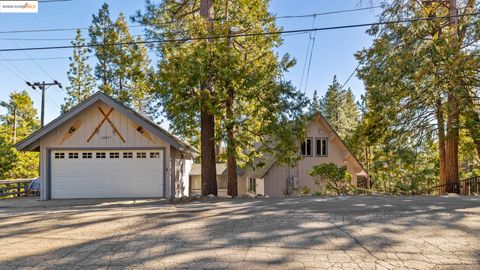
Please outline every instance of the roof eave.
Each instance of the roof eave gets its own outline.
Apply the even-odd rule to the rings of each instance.
[[[38,144],[39,140],[60,125],[66,122],[82,111],[99,101],[100,101],[111,107],[113,107],[134,121],[141,124],[150,132],[154,134],[176,149],[186,152],[198,153],[197,150],[186,143],[180,141],[170,134],[165,130],[139,114],[130,108],[101,92],[97,92],[79,104],[52,121],[15,145],[15,148],[19,151],[32,151],[30,145]]]

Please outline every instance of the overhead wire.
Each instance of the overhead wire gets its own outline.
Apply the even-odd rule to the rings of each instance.
[[[20,74],[21,74],[23,78],[22,79],[25,83],[28,80],[30,80],[30,77],[20,69],[13,63],[2,55],[3,54],[0,54],[0,58],[4,60],[14,69]]]
[[[52,80],[54,80],[52,76],[40,65],[34,60],[32,58],[26,51],[22,51],[23,54],[35,65],[46,75]],[[19,49],[20,47],[17,42],[16,42],[12,40],[12,44],[13,42]]]
[[[274,18],[281,19],[300,18],[312,17],[328,15],[344,13],[356,12],[357,11],[370,10],[378,8],[382,8],[382,6],[371,6],[373,7],[368,7],[352,9],[341,10],[325,12],[321,13],[317,13],[301,15],[291,15],[281,16],[277,16]]]
[[[204,40],[233,38],[246,37],[266,36],[273,35],[280,35],[298,33],[306,33],[314,31],[324,31],[346,29],[367,27],[385,25],[424,21],[429,21],[443,19],[448,19],[454,17],[476,16],[480,15],[480,11],[475,13],[463,14],[448,16],[434,17],[410,19],[390,21],[371,23],[353,24],[347,25],[313,28],[289,30],[285,30],[268,32],[248,33],[229,35],[205,36],[174,39],[169,39],[147,40],[142,41],[120,42],[104,44],[87,44],[79,46],[77,45],[50,46],[40,47],[12,48],[0,49],[0,52],[22,51],[23,50],[27,51],[34,50],[53,50],[75,48],[90,47],[113,46],[131,45],[140,44],[152,44],[172,42],[182,42]]]
[[[321,13],[303,14],[297,15],[275,16],[276,19],[284,19],[299,18],[314,17],[330,15],[343,13],[347,13],[360,11],[372,9],[377,8],[381,8],[381,6],[372,6],[374,7],[369,7],[352,9],[338,10],[325,12]],[[76,28],[62,28],[40,29],[36,29],[16,30],[0,31],[0,34],[13,33],[24,33],[45,32],[56,32],[71,31],[75,31],[79,29],[82,30],[88,30],[90,27],[78,27]],[[129,28],[145,27],[144,25],[138,24],[134,24],[126,26]],[[159,25],[165,25],[174,24],[178,22],[166,22]],[[62,1],[58,0],[56,1]],[[67,1],[69,0],[64,0]]]
[[[308,62],[308,58],[310,50],[310,46],[312,41],[312,35],[309,31],[308,35],[309,34],[306,53],[304,64],[303,66],[301,78],[300,85],[299,89],[301,90],[303,87],[303,83],[305,75],[307,63]],[[312,24],[312,29],[315,25],[315,18],[317,17],[314,17]]]
[[[12,74],[18,78],[23,82],[25,82],[25,79],[20,76],[15,72],[12,70],[6,65],[0,62],[0,66],[1,66]]]
[[[317,31],[313,32],[312,42],[312,46],[310,51],[310,55],[308,63],[308,67],[306,77],[305,83],[304,94],[306,93],[308,84],[310,71],[311,65],[312,60],[314,51],[316,38],[316,32]],[[314,16],[313,23],[312,29],[315,25],[315,20],[316,16]]]

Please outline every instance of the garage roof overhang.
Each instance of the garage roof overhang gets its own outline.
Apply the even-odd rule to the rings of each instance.
[[[150,120],[126,106],[124,104],[101,92],[97,92],[71,109],[49,123],[42,128],[36,131],[26,138],[15,145],[16,149],[20,151],[39,151],[40,139],[64,123],[70,120],[78,114],[91,106],[97,102],[100,101],[122,113],[148,130],[148,131],[157,136],[178,150],[194,154],[199,152],[197,150],[162,128]]]

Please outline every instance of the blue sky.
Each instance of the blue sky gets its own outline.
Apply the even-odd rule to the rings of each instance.
[[[341,84],[346,80],[358,64],[354,57],[354,53],[362,48],[370,46],[372,39],[365,32],[366,28],[354,28],[350,29],[317,32],[306,93],[310,98],[316,89],[321,96],[324,92],[336,74]],[[122,0],[100,1],[94,0],[74,0],[69,2],[40,3],[38,14],[0,14],[0,31],[36,29],[88,27],[91,21],[92,14],[97,12],[104,1],[110,5],[112,15],[116,17],[121,11],[128,16],[138,10],[142,10],[145,2],[141,0],[128,1]],[[7,100],[10,93],[14,91],[28,90],[35,104],[36,108],[40,109],[40,94],[26,87],[23,80],[38,81],[55,79],[61,82],[64,86],[68,84],[67,75],[69,61],[67,57],[71,56],[71,49],[47,51],[7,52],[0,53],[0,100]],[[339,1],[323,0],[271,0],[270,11],[278,16],[308,14],[358,8],[360,0],[343,0]],[[74,31],[64,31],[60,32],[51,32],[8,34],[0,34],[0,48],[10,48],[65,45],[69,44],[69,40],[17,40],[21,39],[69,39],[74,37]],[[283,45],[279,50],[280,54],[288,53],[297,60],[297,65],[286,75],[286,79],[291,80],[299,88],[304,67],[309,39],[308,34],[285,36]],[[315,27],[324,27],[373,22],[380,9],[374,9],[349,13],[319,16],[315,20]],[[60,106],[65,96],[65,92],[60,89],[53,87],[47,90],[46,109],[46,122],[50,121],[59,115]],[[309,18],[278,19],[278,24],[288,30],[310,28],[314,19]],[[349,83],[357,98],[363,93],[363,84],[355,76]],[[58,56],[62,59],[30,61],[29,58],[50,58]],[[133,34],[141,34],[142,28],[132,28]]]

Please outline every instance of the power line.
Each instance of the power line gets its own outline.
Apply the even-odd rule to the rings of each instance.
[[[71,57],[66,56],[64,57],[51,57],[33,58],[10,58],[0,59],[0,62],[9,61],[29,61],[34,60],[38,61],[47,60],[57,60],[64,59],[68,59]]]
[[[305,75],[307,63],[308,62],[308,58],[310,50],[310,46],[312,41],[312,37],[311,33],[307,33],[309,34],[309,38],[308,41],[306,54],[304,63],[302,71],[302,74],[300,84],[300,88],[299,88],[301,91],[303,87],[303,83]],[[315,23],[316,17],[314,17],[312,23],[312,28],[314,28],[315,27]]]
[[[76,39],[74,38],[25,38],[7,37],[2,37],[0,40],[6,40],[10,41],[14,40],[19,41],[72,41]],[[132,35],[132,37],[144,37],[147,35]],[[90,39],[84,39],[88,41]]]
[[[372,7],[361,8],[353,9],[339,10],[320,13],[305,14],[297,15],[275,16],[275,18],[280,19],[301,18],[310,17],[323,16],[335,14],[346,13],[366,10],[370,9],[381,8],[381,6],[374,6]],[[0,34],[17,33],[22,33],[43,32],[56,32],[71,31],[75,31],[79,29],[82,30],[88,30],[90,27],[78,27],[76,28],[64,28],[42,29],[36,29],[18,30],[0,31]],[[133,24],[135,25],[127,25],[128,28],[144,27],[144,25]],[[167,22],[160,25],[167,25],[177,23],[175,22]],[[72,1],[70,0],[55,0],[57,1]],[[54,0],[50,1],[54,2]],[[219,20],[215,20],[218,22]]]
[[[306,93],[307,87],[308,84],[310,71],[312,59],[313,57],[314,48],[315,48],[316,35],[317,31],[313,32],[312,42],[312,46],[310,52],[310,57],[309,59],[307,73],[305,83],[304,93]],[[312,23],[315,23],[315,18],[317,17],[314,17],[314,22]]]
[[[18,78],[23,82],[25,82],[24,78],[23,78],[17,74],[17,73],[12,70],[6,65],[0,62],[0,66],[4,67],[4,69],[5,69]]]
[[[31,61],[32,62],[46,75],[52,80],[54,80],[50,74],[39,64],[34,60],[31,57],[26,51],[22,51],[23,54],[28,57]],[[15,45],[16,46],[19,48],[21,47],[14,41],[12,41]]]
[[[352,73],[350,75],[348,78],[341,87],[340,90],[340,91],[343,90],[345,86],[346,86],[353,76],[358,70],[361,64],[359,63]]]
[[[476,16],[480,15],[480,11],[476,13],[472,13],[450,16],[435,17],[400,20],[381,22],[373,23],[355,24],[347,25],[316,28],[312,28],[291,30],[275,31],[271,32],[249,33],[229,35],[210,36],[198,37],[192,37],[175,39],[153,40],[136,41],[128,42],[123,42],[104,44],[87,44],[80,46],[71,45],[55,46],[40,47],[14,48],[0,49],[0,52],[22,51],[43,50],[49,50],[64,49],[88,47],[113,46],[131,45],[140,44],[151,44],[173,42],[182,42],[203,40],[212,39],[220,39],[244,37],[249,37],[273,35],[280,35],[298,33],[306,33],[315,31],[323,31],[356,28],[376,26],[425,21],[429,21],[441,19],[448,19],[454,17]]]
[[[327,12],[310,14],[302,15],[291,15],[281,16],[277,16],[274,18],[281,19],[300,18],[312,17],[330,15],[344,13],[356,12],[357,11],[370,10],[378,8],[382,8],[382,6],[374,6],[370,7],[360,8],[354,9],[340,10]]]
[[[21,74],[23,78],[21,79],[24,81],[26,81],[30,79],[28,75],[26,74],[13,63],[7,59],[1,54],[0,53],[0,58],[2,58],[2,59],[7,61],[9,65],[10,64],[19,74]]]

